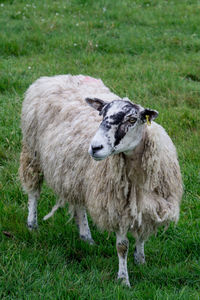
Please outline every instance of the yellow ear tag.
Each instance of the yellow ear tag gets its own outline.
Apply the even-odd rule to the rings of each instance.
[[[151,122],[149,120],[149,115],[144,116],[146,117],[147,125],[150,126],[151,124]]]

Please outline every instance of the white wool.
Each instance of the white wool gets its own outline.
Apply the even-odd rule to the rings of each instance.
[[[31,155],[35,158],[46,181],[59,197],[59,201],[45,218],[52,216],[59,206],[63,206],[67,202],[74,204],[81,204],[86,207],[95,223],[101,228],[110,231],[115,231],[121,229],[129,229],[135,237],[140,237],[145,239],[161,225],[167,225],[171,221],[177,221],[179,217],[179,207],[182,194],[182,184],[180,171],[175,148],[170,138],[162,127],[154,122],[149,126],[145,126],[144,135],[140,146],[127,155],[122,153],[111,156],[100,162],[96,162],[89,156],[88,151],[89,144],[99,126],[101,119],[97,112],[87,105],[84,99],[96,97],[106,101],[119,100],[119,96],[114,94],[99,80],[81,75],[76,76],[66,75],[51,77],[42,77],[30,86],[26,94],[22,110],[22,123],[23,141]]]

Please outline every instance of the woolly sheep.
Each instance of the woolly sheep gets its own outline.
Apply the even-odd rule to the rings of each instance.
[[[175,148],[170,138],[162,127],[152,121],[159,115],[156,111],[134,104],[126,98],[122,99],[110,91],[101,80],[86,76],[61,75],[52,77],[42,77],[30,86],[26,93],[22,109],[22,119],[21,124],[23,136],[23,146],[21,154],[19,171],[22,185],[28,196],[28,206],[29,210],[27,223],[30,229],[37,228],[37,201],[39,197],[43,178],[59,197],[58,202],[44,219],[52,216],[57,209],[64,206],[67,202],[78,226],[81,239],[93,244],[93,239],[88,225],[86,209],[100,229],[116,232],[116,245],[119,261],[118,277],[125,285],[130,286],[127,268],[127,258],[129,242],[126,236],[127,232],[131,232],[136,241],[134,257],[136,263],[145,263],[144,243],[151,234],[155,233],[159,226],[167,226],[170,221],[178,222],[179,215],[179,208],[182,195],[182,183],[179,165]]]

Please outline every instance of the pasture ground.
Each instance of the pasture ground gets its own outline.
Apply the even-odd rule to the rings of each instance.
[[[93,1],[89,0],[33,0],[0,0],[0,173],[0,299],[82,299],[168,299],[195,300],[200,299],[200,126],[200,2],[193,0],[106,0]],[[159,111],[157,122],[164,126],[176,145],[183,176],[185,193],[182,202],[180,220],[177,226],[171,225],[165,233],[161,230],[146,243],[145,250],[147,263],[143,266],[135,266],[133,260],[134,239],[129,235],[130,245],[128,261],[131,289],[125,288],[115,281],[118,265],[114,234],[109,235],[98,231],[90,220],[90,225],[96,245],[92,247],[79,240],[77,229],[73,222],[67,225],[68,218],[65,210],[59,210],[53,218],[46,222],[42,222],[42,217],[47,213],[55,202],[55,195],[48,187],[44,186],[39,204],[39,228],[37,232],[29,233],[25,225],[27,216],[27,197],[23,194],[18,177],[19,156],[21,147],[20,114],[23,95],[28,86],[41,75],[68,74],[86,74],[99,78],[116,93],[123,97],[127,96],[135,102]]]

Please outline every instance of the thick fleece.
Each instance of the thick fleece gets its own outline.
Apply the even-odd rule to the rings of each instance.
[[[179,214],[179,207],[182,194],[182,181],[175,147],[170,138],[162,127],[154,122],[149,126],[145,126],[141,143],[137,148],[127,155],[122,153],[111,156],[102,161],[96,162],[88,155],[88,148],[91,140],[99,126],[101,119],[97,112],[86,104],[85,97],[95,97],[107,101],[117,100],[121,98],[114,94],[105,86],[101,80],[81,75],[76,76],[66,75],[51,77],[42,77],[30,86],[26,94],[22,110],[23,150],[21,156],[20,176],[24,189],[28,192],[37,188],[40,183],[40,179],[43,175],[47,183],[59,197],[56,208],[68,202],[72,204],[83,204],[87,209],[95,223],[102,229],[110,231],[123,231],[130,230],[135,237],[146,240],[150,234],[154,233],[159,225],[167,226],[170,221],[178,222]]]

